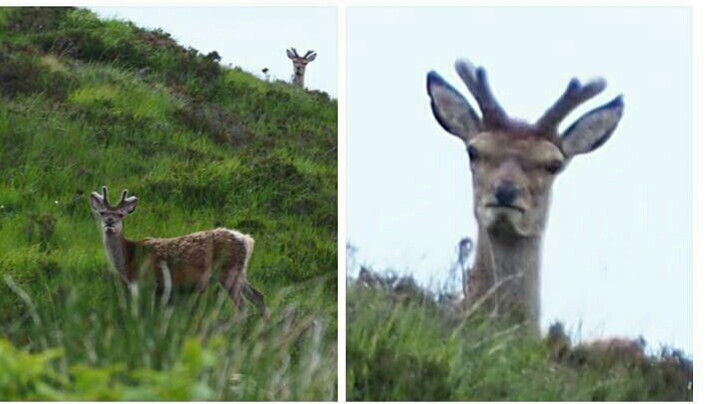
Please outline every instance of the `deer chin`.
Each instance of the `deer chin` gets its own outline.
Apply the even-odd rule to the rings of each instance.
[[[109,235],[114,234],[118,231],[117,230],[115,227],[105,226],[104,228],[103,226],[104,233]]]
[[[503,212],[517,212],[522,215],[525,211],[525,209],[519,206],[515,205],[507,205],[495,203],[488,203],[484,206],[489,210],[500,213]]]
[[[490,207],[486,206],[481,215],[481,222],[491,234],[503,237],[528,237],[532,233],[529,228],[529,221],[523,208],[502,206]]]

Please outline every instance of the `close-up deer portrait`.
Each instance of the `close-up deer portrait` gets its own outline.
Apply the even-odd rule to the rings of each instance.
[[[582,85],[577,79],[571,80],[567,88],[557,101],[534,124],[510,118],[498,102],[489,86],[484,68],[475,68],[469,61],[460,60],[454,64],[457,72],[479,105],[481,116],[477,114],[465,98],[436,72],[430,72],[427,77],[427,88],[435,118],[444,129],[464,142],[469,159],[473,182],[473,212],[478,224],[478,245],[474,264],[468,281],[466,298],[468,305],[484,303],[491,312],[511,315],[520,321],[527,321],[537,333],[540,323],[540,258],[541,244],[547,221],[553,182],[576,155],[592,152],[605,143],[614,132],[623,113],[622,96],[583,115],[562,133],[558,132],[558,124],[574,109],[605,89],[606,83],[600,78]]]

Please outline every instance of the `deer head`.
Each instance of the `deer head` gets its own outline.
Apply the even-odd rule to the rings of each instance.
[[[576,107],[604,90],[606,82],[599,78],[583,85],[576,79],[571,80],[567,88],[555,103],[535,123],[531,124],[508,117],[492,93],[483,68],[475,68],[469,61],[458,61],[455,65],[457,72],[477,101],[481,112],[480,117],[463,96],[434,71],[427,75],[427,88],[434,116],[444,129],[464,141],[470,161],[474,192],[474,213],[480,227],[493,236],[512,238],[540,236],[545,226],[553,181],[564,169],[574,156],[591,152],[605,143],[614,131],[623,113],[623,103],[621,95],[605,105],[586,113],[560,134],[557,126]]]
[[[137,205],[139,199],[135,196],[127,197],[128,190],[123,190],[120,203],[115,206],[111,206],[108,200],[108,191],[106,186],[102,186],[102,196],[96,192],[92,192],[90,199],[93,214],[97,219],[104,234],[121,234],[123,230],[122,220],[127,215],[133,212]]]
[[[309,50],[304,56],[299,56],[295,48],[291,48],[286,50],[288,58],[292,60],[294,69],[293,83],[296,85],[300,85],[303,86],[303,79],[305,74],[306,66],[316,58],[317,54],[313,50]]]

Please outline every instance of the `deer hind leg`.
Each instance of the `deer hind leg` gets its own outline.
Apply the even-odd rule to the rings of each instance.
[[[222,273],[220,280],[223,287],[227,291],[235,306],[240,311],[242,307],[241,290],[240,280],[239,278],[240,273],[238,270],[229,270]]]
[[[242,297],[247,299],[258,308],[264,318],[268,317],[266,306],[264,300],[264,295],[259,291],[251,286],[239,270],[229,270],[224,273],[221,280],[222,285],[227,291],[237,309],[241,311],[243,304]]]
[[[248,281],[244,281],[241,286],[241,290],[243,295],[250,301],[255,305],[262,315],[264,319],[268,319],[269,315],[265,303],[264,295],[259,291],[250,285]]]

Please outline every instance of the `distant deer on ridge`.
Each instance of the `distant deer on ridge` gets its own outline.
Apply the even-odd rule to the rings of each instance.
[[[299,56],[295,48],[291,48],[286,50],[288,58],[292,60],[294,72],[292,78],[292,84],[299,87],[304,88],[304,78],[307,65],[311,62],[316,59],[317,53],[310,49],[304,56]]]

